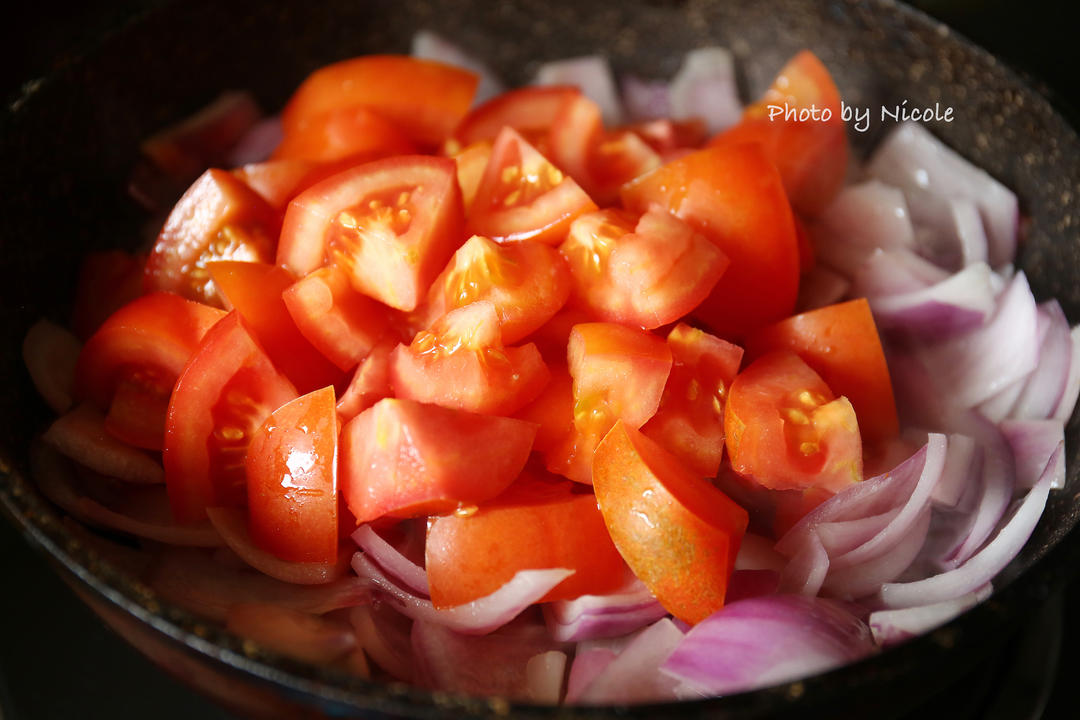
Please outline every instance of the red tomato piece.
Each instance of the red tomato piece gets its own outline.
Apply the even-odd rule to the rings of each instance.
[[[560,568],[572,569],[576,572],[551,590],[538,602],[571,599],[587,594],[604,594],[614,591],[626,582],[628,570],[609,536],[592,492],[577,492],[571,482],[535,478],[527,469],[505,493],[482,505],[472,514],[442,516],[431,521],[428,532],[425,559],[432,601],[436,607],[454,607],[491,594],[521,570]]]
[[[594,322],[598,320],[592,313],[580,306],[568,304],[550,320],[531,335],[528,339],[536,344],[545,362],[550,365],[567,365],[567,350],[570,334],[574,326],[583,323]]]
[[[672,364],[672,353],[663,340],[647,332],[609,323],[586,323],[573,326],[568,343],[568,367],[573,380],[573,432],[547,452],[545,458],[548,469],[582,483],[590,483],[593,453],[597,445],[619,419],[635,429],[645,424],[657,410]]]
[[[749,142],[758,144],[779,171],[792,205],[802,213],[812,217],[821,212],[842,187],[847,170],[849,151],[845,124],[841,116],[840,94],[827,69],[813,53],[804,50],[789,61],[760,100],[746,109],[740,123],[712,139],[710,146],[732,146]],[[799,111],[818,112],[818,120],[798,117]],[[826,110],[830,116],[823,120]],[[783,108],[783,112],[770,108]]]
[[[219,260],[236,260],[256,262],[272,262],[281,219],[265,200],[227,171],[212,169],[206,171],[183,195],[171,212],[149,256],[145,271],[144,287],[146,291],[165,290],[208,304],[221,305],[216,289],[206,268],[207,263]]]
[[[658,153],[666,154],[674,151],[700,148],[706,138],[706,127],[704,121],[699,118],[691,118],[684,120],[658,119],[637,123],[624,128],[637,135]]]
[[[674,321],[691,311],[707,297],[727,268],[729,259],[713,243],[679,219],[663,211],[649,211],[636,220],[624,211],[610,209],[582,215],[572,224],[568,237],[558,250],[569,260],[573,283],[575,302],[584,306],[596,317],[605,321],[653,329]]]
[[[896,405],[884,352],[868,302],[861,298],[796,315],[759,331],[749,338],[746,345],[748,357],[753,359],[771,351],[785,349],[793,351],[819,374],[832,391],[849,399],[855,410],[864,441],[868,443],[876,443],[894,438],[899,432]]]
[[[313,185],[352,166],[352,162],[319,163],[302,160],[272,160],[259,163],[250,163],[234,169],[232,173],[269,203],[275,210],[284,213],[290,201],[296,196]]]
[[[638,212],[658,207],[676,215],[713,241],[730,259],[731,267],[694,314],[720,336],[737,340],[761,326],[782,319],[792,312],[797,296],[799,273],[799,256],[792,214],[779,175],[759,148],[752,146],[724,147],[696,152],[669,163],[624,187],[623,200],[627,207]]]
[[[534,344],[507,348],[501,341],[498,314],[493,302],[482,300],[447,313],[429,330],[418,333],[410,345],[401,344],[392,353],[390,371],[391,383],[398,397],[479,413],[495,415],[511,415],[537,397],[549,380],[549,373]]]
[[[551,378],[540,395],[535,400],[515,414],[517,418],[537,424],[538,428],[533,448],[536,452],[545,453],[552,449],[561,441],[570,436],[574,428],[574,413],[573,382],[565,363],[549,365]]]
[[[338,431],[333,388],[327,386],[285,404],[273,412],[251,438],[246,455],[245,464],[250,534],[257,545],[281,559],[291,562],[333,563],[337,560],[338,537],[337,441]]]
[[[644,433],[674,455],[690,470],[702,477],[711,478],[717,474],[723,457],[724,439],[724,407],[730,386],[737,374],[743,355],[742,348],[681,322],[668,335],[667,342],[673,357],[673,365],[656,414],[641,428]]]
[[[421,308],[422,324],[429,326],[448,312],[479,300],[488,300],[493,303],[499,316],[502,342],[509,344],[521,340],[551,319],[565,303],[570,293],[570,273],[564,258],[553,247],[530,241],[501,245],[483,236],[472,236],[455,254],[446,268],[433,283],[428,293],[426,304]]]
[[[77,279],[71,319],[71,328],[80,340],[86,340],[118,309],[139,297],[142,293],[145,257],[131,255],[119,249],[88,253],[83,259]]]
[[[244,460],[250,438],[272,412],[297,396],[295,388],[274,366],[245,328],[240,315],[235,310],[213,327],[185,367],[176,385],[169,406],[163,454],[167,488],[173,515],[179,522],[196,522],[206,518],[206,508],[220,506],[243,507],[246,503],[246,484]]]
[[[850,402],[844,397],[836,398],[821,377],[791,351],[775,351],[759,358],[737,376],[731,386],[725,412],[726,443],[732,467],[737,472],[766,488],[803,490],[814,487],[836,492],[862,479],[862,447],[857,419]]]
[[[507,127],[499,134],[470,210],[468,225],[470,233],[486,236],[501,242],[528,240],[553,244],[561,242],[575,217],[596,209],[596,205],[574,180],[550,162],[512,128]]]
[[[404,56],[386,55],[371,55],[338,62],[321,68],[308,76],[291,97],[282,113],[282,124],[287,135],[313,118],[338,109],[362,106],[377,112],[421,145],[436,147],[447,138],[468,112],[477,84],[477,76],[470,72],[439,63]]]
[[[596,449],[594,464],[594,490],[608,530],[623,559],[669,612],[690,625],[701,621],[723,606],[728,584],[748,521],[748,513],[711,484],[683,467],[676,458],[639,431],[619,421]]]
[[[290,315],[302,335],[324,356],[342,370],[352,370],[389,331],[389,318],[385,307],[371,299],[356,292],[349,284],[347,277],[337,267],[323,267],[295,282],[283,292],[282,297]]]
[[[325,163],[350,159],[360,162],[396,155],[416,154],[418,150],[406,134],[395,124],[374,111],[361,106],[350,106],[337,108],[321,114],[303,118],[288,129],[272,156],[272,160],[301,160]]]
[[[339,418],[343,424],[381,400],[392,395],[390,380],[390,357],[394,346],[389,342],[384,341],[373,348],[366,358],[359,364],[347,389],[336,404]]]
[[[468,217],[485,171],[491,157],[492,145],[490,141],[480,141],[467,146],[451,155],[457,166],[457,176],[459,185],[461,189],[465,213]]]
[[[293,276],[283,268],[262,263],[234,262],[221,261],[209,264],[208,268],[215,283],[228,302],[243,317],[246,326],[272,361],[302,393],[342,381],[342,372],[325,358],[301,333],[291,318],[281,294],[295,282]]]
[[[161,451],[163,445],[165,424],[170,394],[162,388],[158,389],[150,388],[144,383],[134,379],[124,379],[117,384],[104,424],[107,431],[114,437],[136,447]]]
[[[455,141],[463,147],[481,141],[494,141],[504,127],[511,127],[527,138],[537,138],[545,135],[555,122],[560,111],[567,102],[581,95],[577,87],[563,86],[544,86],[519,88],[501,94],[474,109],[464,118],[454,134]]]
[[[353,288],[394,308],[412,312],[460,242],[463,210],[454,161],[442,157],[404,156],[367,163],[331,177],[304,191],[288,205],[276,261],[301,277],[326,263],[338,266],[348,276]]]
[[[386,515],[409,517],[449,512],[461,507],[469,507],[497,496],[518,476],[528,457],[536,428],[530,423],[510,418],[481,415],[406,400],[389,398],[382,400],[347,423],[341,435],[341,488],[349,508],[358,522],[364,523]]]

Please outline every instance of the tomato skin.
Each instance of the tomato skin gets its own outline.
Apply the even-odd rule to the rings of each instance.
[[[670,613],[689,624],[698,623],[723,606],[729,580],[748,521],[747,513],[714,486],[687,470],[677,459],[645,435],[621,421],[616,424],[596,449],[593,473],[595,494],[610,535],[624,560]]]
[[[730,267],[695,313],[696,317],[722,338],[738,341],[757,328],[790,315],[796,302],[799,276],[799,255],[792,214],[779,174],[757,146],[717,147],[695,152],[671,162],[623,187],[623,205],[639,213],[657,207],[678,216],[715,243],[730,258]]]
[[[288,312],[281,294],[293,284],[294,279],[288,271],[275,265],[229,261],[218,261],[207,266],[212,278],[222,294],[244,319],[246,326],[273,362],[302,393],[342,381],[342,372],[328,361],[301,333]]]
[[[339,107],[324,113],[304,118],[291,126],[272,155],[271,160],[301,160],[325,163],[353,159],[356,163],[395,155],[414,154],[418,152],[417,147],[399,127],[374,111],[361,106]]]
[[[321,163],[302,160],[269,160],[261,163],[249,163],[233,170],[233,174],[270,204],[277,212],[284,213],[289,203],[294,197],[315,184],[356,164],[348,161],[343,162]]]
[[[487,416],[420,403],[411,400],[387,398],[361,413],[344,426],[341,436],[341,488],[349,508],[359,523],[369,522],[383,516],[410,517],[448,512],[460,506],[474,505],[497,496],[518,476],[527,459],[536,428],[530,423],[510,418]]]
[[[849,399],[855,410],[865,443],[876,443],[894,438],[899,432],[896,405],[885,356],[869,305],[864,297],[796,315],[760,330],[748,339],[746,346],[748,356],[751,360],[773,350],[787,349],[795,352],[822,378],[832,391]]]
[[[533,445],[533,451],[546,453],[554,448],[558,443],[571,435],[574,429],[574,413],[573,382],[565,363],[549,365],[551,376],[549,381],[539,396],[516,413],[515,417],[538,425],[537,433]]]
[[[326,264],[334,264],[347,273],[354,289],[399,310],[413,311],[435,277],[461,242],[463,209],[454,160],[424,156],[404,156],[367,163],[339,173],[305,190],[290,202],[282,229],[277,262],[301,277]]]
[[[566,175],[542,155],[517,132],[507,126],[498,136],[470,208],[468,227],[471,234],[482,235],[501,242],[529,240],[551,244],[561,242],[575,217],[596,209],[596,205],[574,179]]]
[[[838,193],[846,176],[849,151],[845,124],[841,116],[840,94],[827,69],[812,52],[804,50],[791,59],[781,70],[773,84],[756,104],[748,106],[740,123],[711,139],[709,146],[731,146],[748,143],[758,144],[779,171],[792,204],[799,212],[811,217],[819,214]],[[770,106],[805,109],[830,110],[830,120],[804,122],[769,116]]]
[[[242,507],[246,504],[246,483],[243,460],[251,437],[273,411],[298,396],[295,388],[275,367],[245,328],[239,313],[234,311],[214,326],[186,365],[177,382],[169,404],[163,452],[167,488],[173,515],[180,522],[195,522],[205,519],[207,507],[223,506]]]
[[[551,590],[539,602],[572,599],[585,594],[604,594],[617,590],[626,580],[628,570],[609,536],[593,494],[576,492],[570,482],[539,479],[526,469],[507,491],[480,506],[476,512],[466,516],[449,515],[436,518],[429,525],[425,556],[432,601],[437,608],[458,606],[492,593],[522,569],[572,568],[575,573]]]
[[[386,340],[374,347],[358,366],[346,390],[337,403],[338,418],[343,424],[381,400],[392,395],[390,380],[390,358],[394,345]]]
[[[511,127],[522,135],[531,138],[545,135],[555,122],[560,110],[567,102],[581,95],[577,87],[563,86],[522,87],[502,93],[474,109],[464,118],[454,134],[455,141],[463,146],[482,141],[494,141],[504,127]]]
[[[570,294],[570,272],[562,255],[552,247],[531,241],[501,245],[481,236],[472,236],[455,254],[448,265],[432,284],[421,312],[424,325],[428,327],[448,312],[479,300],[491,300],[499,315],[502,342],[508,344],[517,342],[542,326],[562,308]]]
[[[333,387],[326,387],[290,401],[273,412],[253,435],[246,454],[245,465],[250,534],[259,547],[288,562],[335,562],[338,554],[337,423]]]
[[[450,154],[457,166],[457,177],[461,190],[466,217],[469,214],[478,189],[491,156],[492,146],[491,141],[479,141]]]
[[[448,137],[468,111],[476,88],[477,78],[473,73],[438,63],[404,56],[388,55],[369,55],[338,62],[321,68],[310,74],[291,97],[282,113],[282,122],[286,135],[312,118],[337,109],[362,106],[377,112],[419,144],[433,148]]]
[[[391,383],[398,397],[479,413],[494,415],[512,415],[538,396],[549,379],[549,372],[534,344],[508,348],[501,343],[498,316],[493,302],[480,300],[448,313],[428,331],[419,332],[410,345],[400,344],[392,353],[390,363]]]
[[[323,267],[298,280],[283,291],[282,298],[288,311],[300,332],[320,353],[343,371],[352,370],[389,331],[389,318],[385,307],[352,289],[343,273],[335,267]]]
[[[673,365],[656,414],[641,428],[643,433],[658,443],[700,477],[710,478],[716,476],[722,460],[724,447],[724,407],[730,385],[736,376],[743,357],[742,348],[680,322],[666,337],[673,357]]]
[[[574,300],[600,320],[651,329],[673,322],[692,310],[707,297],[727,268],[728,260],[724,253],[703,236],[678,219],[663,211],[649,211],[635,221],[629,214],[618,210],[604,210],[584,215],[575,220],[566,240],[558,249],[568,259],[573,280]]]
[[[783,350],[766,354],[749,365],[732,382],[725,411],[726,443],[733,470],[764,487],[779,490],[804,490],[815,486],[835,493],[862,479],[862,443],[854,410],[847,398],[837,398],[817,373],[791,351]]]
[[[207,304],[220,305],[217,291],[206,270],[206,263],[219,260],[239,260],[257,262],[271,262],[274,256],[276,240],[281,226],[281,217],[266,201],[229,172],[211,168],[198,178],[179,200],[167,219],[147,260],[144,279],[144,291],[149,292],[162,290],[176,293]]]

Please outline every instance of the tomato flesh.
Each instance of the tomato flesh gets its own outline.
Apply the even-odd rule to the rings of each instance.
[[[504,127],[511,127],[525,137],[534,138],[545,136],[555,122],[560,111],[567,102],[581,95],[576,87],[562,86],[544,86],[520,88],[503,93],[472,110],[462,121],[454,134],[455,141],[463,147],[481,141],[494,141]]]
[[[390,359],[393,345],[387,341],[375,346],[358,366],[345,392],[338,401],[337,410],[340,421],[346,422],[384,398],[392,396],[390,381]]]
[[[345,160],[352,160],[357,163],[395,155],[413,154],[417,152],[416,146],[399,127],[374,111],[362,106],[340,107],[321,114],[303,118],[287,131],[272,156],[272,160],[303,160],[324,163]]]

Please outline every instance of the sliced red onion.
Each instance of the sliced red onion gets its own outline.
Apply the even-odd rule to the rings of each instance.
[[[704,695],[727,695],[782,683],[825,671],[867,656],[875,651],[869,627],[840,603],[821,598],[792,595],[773,595],[746,600],[728,605],[693,627],[663,665],[661,671]]]
[[[951,200],[968,200],[978,207],[989,241],[989,261],[994,268],[1012,263],[1015,254],[1019,219],[1018,203],[1015,194],[983,170],[973,165],[933,136],[922,124],[908,121],[896,128],[876,150],[867,167],[870,176],[901,188],[907,193],[913,216],[917,219],[924,214],[930,216],[940,213],[939,209],[922,210],[920,206],[935,206]]]
[[[684,640],[684,635],[670,619],[664,618],[636,634],[615,658],[604,667],[576,698],[577,702],[584,704],[629,704],[670,700],[676,699],[674,693],[676,681],[658,671],[672,653]]]
[[[940,282],[925,288],[882,296],[867,296],[877,324],[886,332],[899,330],[904,336],[925,340],[945,338],[981,327],[994,309],[995,303],[992,273],[987,265],[979,263],[967,267]]]
[[[528,660],[526,667],[526,697],[533,702],[540,704],[555,705],[559,703],[563,693],[564,678],[566,674],[567,656],[565,652],[553,650],[537,654]]]
[[[977,208],[972,202],[962,199],[945,201],[942,207],[942,222],[916,227],[916,245],[919,253],[938,266],[951,271],[957,271],[976,262],[988,263],[988,243],[981,217]]]
[[[832,557],[838,557],[868,542],[884,529],[903,509],[899,505],[880,513],[850,520],[840,520],[823,522],[814,529],[826,552]]]
[[[797,306],[800,312],[821,308],[839,302],[848,292],[852,284],[847,277],[819,263],[803,274],[800,279]]]
[[[35,387],[49,406],[58,414],[63,414],[71,408],[75,368],[82,345],[76,336],[68,330],[42,318],[30,328],[23,342],[22,353],[24,361]]]
[[[703,119],[710,133],[717,133],[738,123],[742,114],[742,105],[739,99],[733,55],[727,49],[718,47],[707,47],[693,50],[687,53],[679,70],[670,83],[670,107],[671,117],[678,120],[697,118]]]
[[[626,74],[621,77],[621,94],[622,102],[628,121],[633,122],[666,118],[671,116],[669,82],[661,80],[651,80],[640,78],[634,75]]]
[[[635,579],[627,587],[608,595],[585,595],[572,600],[557,601],[543,604],[544,617],[551,635],[555,640],[573,642],[620,636],[639,629],[668,614],[640,580]]]
[[[358,644],[374,663],[391,676],[404,682],[413,682],[415,677],[414,660],[411,648],[411,635],[412,621],[384,603],[374,602],[370,604],[358,605],[350,610],[349,619],[355,631]]]
[[[1060,420],[1051,419],[1047,420],[1005,420],[998,426],[1012,450],[1016,467],[1016,488],[1026,490],[1035,485],[1059,444],[1064,443],[1064,426]],[[1049,480],[1051,489],[1060,489],[1064,487],[1065,477],[1063,464],[1059,472]]]
[[[233,606],[228,611],[225,624],[228,630],[277,653],[315,664],[328,664],[344,656],[355,648],[357,643],[355,633],[350,626],[318,616],[288,608],[264,603],[246,603]]]
[[[955,508],[965,490],[970,484],[979,482],[977,474],[982,468],[982,451],[973,438],[960,434],[950,434],[948,438],[946,459],[941,477],[933,490],[932,501],[936,507]]]
[[[872,595],[885,582],[896,580],[915,560],[926,539],[931,517],[930,508],[924,508],[907,527],[906,532],[878,554],[855,564],[839,568],[831,564],[822,589],[831,597],[847,600],[855,600]]]
[[[429,30],[420,30],[412,37],[411,56],[463,68],[477,74],[479,79],[472,105],[477,105],[503,92],[504,86],[493,71],[488,66],[454,43]]]
[[[818,258],[849,276],[853,275],[875,250],[911,249],[914,244],[914,234],[903,193],[896,188],[872,180],[856,185],[845,187],[810,228]]]
[[[583,692],[618,655],[627,642],[623,637],[614,641],[595,641],[583,642],[577,645],[573,661],[568,675],[565,702],[570,705],[577,702]]]
[[[350,548],[344,544],[340,549],[337,562],[312,562],[306,563],[285,561],[260,548],[250,536],[246,512],[242,509],[221,507],[207,509],[209,519],[224,541],[242,560],[254,569],[283,582],[301,585],[316,585],[329,583],[344,577],[347,572]]]
[[[852,292],[854,296],[864,296],[870,298],[917,291],[944,281],[951,275],[908,249],[882,250],[878,249],[869,255],[853,277]]]
[[[957,568],[922,580],[903,583],[887,583],[881,587],[878,599],[884,608],[905,608],[947,601],[975,591],[986,584],[1014,558],[1030,537],[1044,509],[1052,480],[1060,471],[1064,463],[1064,445],[1059,445],[1036,484],[1018,504],[1007,521],[1003,524],[992,539],[978,552]]]
[[[431,596],[425,569],[410,560],[374,531],[370,525],[360,525],[351,537],[362,550],[396,581],[402,583],[409,589],[426,597]]]
[[[530,605],[538,600],[574,571],[565,569],[525,570],[519,572],[510,580],[490,595],[453,608],[436,609],[429,599],[419,597],[402,588],[387,577],[371,558],[358,551],[352,561],[353,568],[362,579],[379,590],[394,607],[410,618],[438,624],[464,634],[486,634],[506,624]]]
[[[779,591],[781,583],[781,571],[770,569],[740,570],[736,569],[731,575],[725,597],[725,603],[732,603],[741,600],[775,593]]]
[[[80,405],[55,421],[43,435],[44,440],[78,463],[103,475],[138,484],[156,484],[164,482],[164,471],[162,465],[147,453],[115,438],[105,430],[105,417],[92,406]]]
[[[618,92],[610,66],[606,57],[599,55],[590,55],[553,61],[542,64],[537,71],[535,83],[539,85],[570,85],[578,87],[583,94],[598,105],[605,125],[612,126],[623,123],[623,111]]]
[[[1060,399],[1053,412],[1053,418],[1066,422],[1071,418],[1080,392],[1080,325],[1072,329],[1070,336],[1072,348],[1069,368],[1064,390]]]
[[[224,163],[227,167],[234,168],[253,163],[261,163],[268,160],[283,138],[283,131],[280,116],[272,116],[260,120],[251,127],[245,133],[228,152]]]
[[[1021,392],[1009,412],[1010,416],[1017,419],[1042,419],[1051,417],[1065,392],[1072,358],[1072,344],[1069,324],[1057,300],[1051,300],[1038,305],[1038,320],[1040,341],[1037,366],[1028,377]]]
[[[992,587],[989,583],[971,592],[937,603],[894,610],[884,610],[871,613],[868,622],[875,641],[879,646],[888,647],[933,630],[950,621],[988,598],[992,591]]]
[[[816,533],[811,533],[806,537],[801,546],[793,555],[781,573],[779,590],[784,593],[812,596],[816,596],[821,590],[829,570],[829,556]]]

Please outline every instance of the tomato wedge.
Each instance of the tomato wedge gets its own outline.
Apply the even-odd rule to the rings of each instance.
[[[795,352],[822,378],[832,391],[849,399],[855,410],[864,441],[874,443],[894,438],[899,432],[896,405],[888,368],[878,332],[868,303],[864,297],[796,315],[759,331],[746,341],[747,355],[752,359],[774,350],[787,349]]]
[[[681,322],[666,337],[673,359],[673,365],[656,414],[641,428],[644,433],[674,455],[690,470],[702,477],[711,478],[717,474],[723,457],[724,439],[724,410],[729,388],[737,373],[743,357],[742,348]]]
[[[326,387],[291,401],[274,411],[253,435],[247,450],[245,462],[250,534],[260,547],[281,559],[291,562],[333,563],[337,560],[338,542],[337,441],[338,433],[333,387]]]
[[[448,312],[479,300],[491,300],[499,316],[502,342],[515,343],[535,331],[553,317],[565,303],[570,293],[570,275],[565,259],[553,247],[530,241],[501,245],[481,236],[473,236],[460,248],[430,288],[425,305],[421,308],[422,324],[428,327]]]
[[[276,261],[301,277],[329,262],[347,274],[354,289],[397,309],[414,311],[432,281],[461,242],[462,206],[455,165],[451,159],[422,156],[403,156],[364,164],[333,176],[304,191],[288,205]]]
[[[732,383],[725,412],[726,442],[733,470],[766,488],[804,490],[813,486],[836,492],[862,479],[862,445],[854,409],[845,397],[836,398],[822,378],[794,353],[784,350],[765,354],[744,369]]]
[[[799,256],[792,214],[779,175],[757,146],[715,147],[684,156],[636,180],[623,188],[624,205],[640,213],[655,207],[672,212],[714,242],[729,257],[731,266],[697,310],[694,315],[725,339],[738,340],[759,327],[791,315],[798,294]]]
[[[344,425],[341,438],[341,487],[349,508],[359,523],[369,522],[383,516],[410,517],[442,513],[475,505],[498,495],[517,477],[526,462],[535,433],[535,425],[520,420],[480,415],[406,400],[389,398],[380,401]]]
[[[495,415],[511,415],[537,397],[549,380],[549,373],[535,345],[531,344],[519,347],[506,347],[502,342],[497,310],[491,301],[481,300],[449,312],[429,330],[418,333],[410,345],[401,344],[392,352],[390,370],[391,383],[398,397],[474,412]]]
[[[251,437],[272,412],[297,396],[295,388],[274,366],[245,328],[239,313],[234,311],[212,328],[197,351],[184,368],[170,400],[163,452],[167,489],[173,514],[179,522],[195,522],[205,519],[207,507],[223,506],[242,507],[246,504],[246,484],[244,459]]]
[[[507,126],[499,135],[469,211],[468,228],[471,233],[486,236],[501,242],[527,240],[555,244],[563,240],[573,219],[582,214],[596,209],[596,205],[579,185],[543,156],[516,131]]]
[[[467,146],[449,155],[454,159],[457,166],[457,176],[462,195],[466,217],[469,213],[478,189],[491,156],[492,146],[491,141],[481,141]]]
[[[539,602],[571,599],[587,594],[605,594],[616,590],[627,580],[627,568],[611,540],[593,494],[577,492],[571,482],[535,477],[527,469],[505,493],[481,505],[473,514],[443,516],[432,520],[428,531],[425,560],[432,602],[437,607],[453,607],[489,595],[511,579],[519,570],[560,568],[573,569],[574,573],[546,594]]]
[[[212,169],[206,171],[184,194],[173,209],[160,233],[147,261],[144,280],[144,291],[166,290],[207,304],[220,305],[218,294],[206,268],[207,263],[219,260],[237,260],[257,262],[271,262],[274,257],[276,241],[281,224],[281,217],[264,199],[228,171]]]
[[[750,142],[758,144],[779,171],[793,207],[810,217],[819,214],[841,189],[846,175],[849,151],[845,124],[841,116],[840,94],[827,69],[812,52],[804,50],[789,61],[760,100],[747,108],[740,123],[712,139],[709,146],[733,146]],[[798,118],[798,111],[817,111],[820,120]],[[792,114],[780,113],[770,108],[782,108]]]
[[[350,167],[356,163],[344,162],[320,163],[303,160],[271,160],[263,162],[247,164],[233,170],[232,173],[265,200],[277,211],[283,213],[292,199],[303,191],[317,183]]]
[[[596,449],[593,474],[596,497],[610,535],[624,560],[670,613],[693,625],[723,607],[728,584],[748,521],[747,512],[708,482],[683,467],[676,458],[639,431],[619,421]]]
[[[580,96],[580,92],[576,87],[564,86],[524,87],[503,93],[474,109],[464,118],[454,134],[455,141],[463,147],[483,140],[494,141],[504,127],[512,128],[529,139],[537,139],[546,135],[564,105],[574,98]]]
[[[338,417],[343,424],[381,400],[392,395],[390,383],[390,357],[394,346],[389,342],[384,341],[373,348],[356,369],[348,387],[337,403]]]
[[[399,127],[376,112],[360,105],[339,108],[317,115],[305,117],[289,128],[272,155],[272,160],[303,160],[324,163],[351,159],[357,162],[368,161],[389,156],[413,154],[418,151],[415,145]]]
[[[568,259],[573,279],[574,299],[599,319],[650,329],[673,322],[691,311],[707,297],[728,267],[727,256],[705,237],[677,218],[663,211],[649,211],[636,220],[624,211],[609,209],[586,214],[574,221],[566,240],[558,249]]]
[[[361,106],[374,110],[421,145],[436,147],[449,136],[468,111],[477,85],[477,76],[467,71],[427,60],[395,55],[370,55],[342,61],[320,68],[307,77],[291,97],[282,113],[282,122],[286,135],[301,127],[313,118],[338,109]]]

